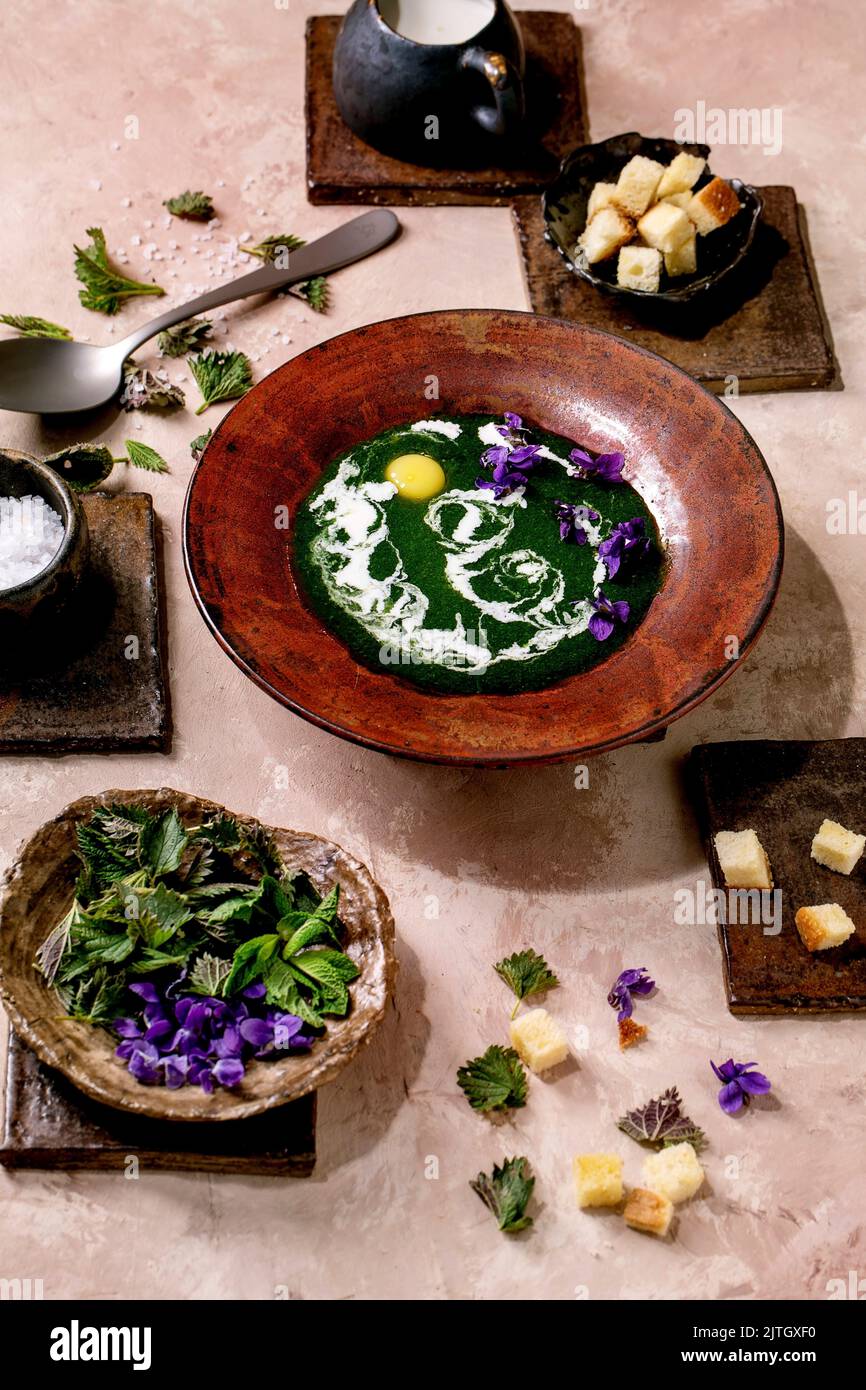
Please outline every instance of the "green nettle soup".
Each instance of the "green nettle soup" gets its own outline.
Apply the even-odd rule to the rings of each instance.
[[[294,563],[310,607],[363,665],[448,694],[536,690],[598,664],[624,642],[640,621],[661,585],[663,556],[657,528],[641,496],[622,478],[623,454],[591,455],[563,438],[526,426],[517,415],[437,417],[390,429],[338,458],[302,503],[295,518]]]

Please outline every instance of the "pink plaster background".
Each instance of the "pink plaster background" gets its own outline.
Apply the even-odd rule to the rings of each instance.
[[[117,449],[135,428],[170,460],[170,477],[118,473],[112,486],[150,489],[165,532],[175,739],[171,756],[8,758],[0,762],[0,870],[25,836],[76,796],[112,785],[183,787],[265,818],[331,836],[367,862],[393,901],[402,969],[395,1009],[366,1053],[320,1096],[319,1165],[310,1182],[157,1175],[0,1175],[0,1276],[43,1278],[46,1297],[518,1298],[826,1298],[828,1280],[865,1272],[866,1019],[735,1021],[725,1009],[715,929],[673,926],[673,894],[707,873],[678,767],[695,741],[730,737],[863,735],[864,536],[829,537],[826,503],[862,486],[864,410],[863,55],[856,2],[592,0],[588,7],[524,0],[525,7],[573,10],[583,29],[592,139],[628,129],[670,133],[677,106],[781,106],[784,148],[773,160],[757,149],[718,148],[714,167],[756,182],[793,182],[805,207],[846,392],[753,397],[732,403],[774,470],[789,527],[789,556],[778,609],[744,670],[658,745],[631,748],[591,763],[589,790],[576,790],[571,767],[484,774],[415,766],[353,748],[295,719],[246,682],[203,629],[181,571],[179,518],[199,422],[190,415],[106,418],[103,437]],[[82,1],[74,6],[7,0],[0,15],[2,311],[44,314],[99,342],[109,323],[78,306],[71,245],[95,222],[127,253],[132,275],[152,274],[176,294],[214,281],[207,272],[232,234],[293,230],[310,238],[345,221],[347,209],[311,209],[304,192],[303,31],[307,15],[346,7],[341,0]],[[381,317],[458,305],[527,307],[507,210],[401,210],[406,235],[383,254],[333,279],[334,310],[322,319],[294,300],[228,309],[226,340],[256,356],[257,377],[327,336]],[[618,1148],[636,1182],[642,1153],[612,1123],[621,1111],[675,1082],[710,1137],[707,1195],[681,1211],[677,1239],[662,1245],[627,1230],[616,1216],[579,1214],[570,1193],[573,1152]],[[548,1002],[575,1042],[576,1060],[550,1081],[532,1080],[529,1106],[499,1128],[472,1114],[454,1084],[455,1067],[507,1033],[508,1002],[490,962],[527,943],[544,952],[564,982]],[[466,1181],[509,1153],[527,1153],[538,1175],[535,1230],[514,1241],[501,1237]],[[623,965],[650,966],[662,991],[641,1013],[652,1029],[646,1045],[620,1056],[605,991]],[[775,1104],[731,1121],[718,1110],[707,1057],[757,1058],[774,1081]],[[193,224],[162,225],[161,200],[189,186],[213,192],[223,225],[192,254]],[[0,418],[3,443],[40,452],[66,440],[34,418]],[[155,305],[139,300],[122,311],[117,331],[149,318]],[[124,138],[127,116],[139,118],[139,139]],[[149,241],[165,260],[145,260]]]

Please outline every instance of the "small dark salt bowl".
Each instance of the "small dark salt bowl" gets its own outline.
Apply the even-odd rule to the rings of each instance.
[[[0,497],[38,496],[59,515],[64,525],[64,535],[58,550],[47,566],[26,582],[0,591],[0,665],[13,664],[25,654],[23,650],[42,638],[50,640],[52,628],[60,619],[87,568],[90,550],[87,521],[78,498],[53,470],[30,455],[12,449],[0,449]]]
[[[542,196],[545,238],[559,251],[570,271],[597,288],[621,297],[668,304],[684,303],[704,294],[742,263],[750,250],[763,209],[763,200],[756,189],[735,178],[728,180],[742,204],[741,210],[724,226],[697,241],[698,265],[696,273],[667,280],[659,291],[651,292],[619,286],[616,282],[617,256],[588,267],[576,253],[577,243],[586,225],[587,204],[594,185],[599,182],[615,182],[621,169],[635,155],[642,155],[668,165],[680,151],[707,158],[710,152],[707,145],[680,143],[672,139],[644,137],[635,131],[575,149],[564,159],[557,177]],[[714,177],[707,167],[695,185],[696,192]]]

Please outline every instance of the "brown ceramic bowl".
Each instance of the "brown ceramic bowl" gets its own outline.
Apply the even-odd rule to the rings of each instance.
[[[325,729],[380,751],[441,763],[491,767],[572,759],[648,737],[694,707],[733,672],[757,637],[773,602],[782,568],[783,528],[777,490],[759,450],[734,415],[690,377],[660,357],[606,333],[571,323],[509,311],[457,310],[384,321],[332,339],[280,367],[240,401],[217,429],[189,486],[184,539],[187,574],[202,612],[217,639],[246,674],[285,706]],[[630,640],[595,668],[530,694],[450,696],[428,693],[391,674],[361,667],[301,601],[290,570],[291,533],[274,525],[281,507],[291,516],[326,466],[341,452],[391,426],[440,414],[507,411],[597,451],[623,450],[627,476],[651,507],[666,546],[668,561],[664,585]],[[730,658],[730,637],[738,639],[738,655]],[[428,398],[438,381],[439,400]]]
[[[352,1009],[345,1019],[328,1020],[327,1031],[309,1052],[251,1064],[240,1087],[230,1090],[218,1088],[210,1095],[191,1085],[175,1091],[139,1084],[114,1055],[115,1041],[103,1030],[64,1018],[59,999],[32,965],[37,949],[70,906],[80,865],[75,853],[75,827],[101,804],[136,801],[158,811],[175,805],[182,820],[190,825],[224,809],[204,800],[165,788],[151,791],[110,791],[74,802],[33,836],[8,874],[0,912],[0,995],[15,1030],[45,1064],[56,1069],[94,1100],[141,1116],[182,1121],[236,1120],[258,1114],[295,1099],[333,1079],[352,1059],[382,1020],[395,977],[394,928],[387,900],[364,866],[339,847],[312,834],[268,827],[289,871],[304,871],[323,896],[337,881],[341,888],[340,917],[348,934],[346,949],[362,972],[351,987]],[[257,825],[250,817],[237,816],[240,824]]]

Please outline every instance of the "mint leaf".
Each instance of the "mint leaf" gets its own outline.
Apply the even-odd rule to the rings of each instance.
[[[143,826],[140,834],[139,847],[142,866],[148,869],[152,876],[157,878],[176,871],[179,867],[189,839],[176,811],[173,807],[158,819]]]
[[[164,200],[163,204],[172,215],[186,219],[208,221],[215,215],[211,196],[199,191],[194,192],[186,191],[180,195]]]
[[[86,232],[92,243],[84,248],[75,247],[75,274],[84,287],[78,294],[83,307],[114,316],[121,306],[121,301],[126,298],[143,295],[153,295],[162,296],[165,292],[163,288],[153,283],[138,282],[124,276],[109,262],[104,234],[101,228],[93,227]]]
[[[276,953],[280,944],[280,938],[275,934],[267,934],[250,939],[243,943],[235,951],[230,972],[225,981],[223,994],[227,997],[233,992],[244,988],[261,976]]]
[[[525,1229],[533,1224],[532,1219],[524,1214],[534,1188],[535,1180],[531,1175],[528,1161],[524,1156],[505,1160],[501,1167],[495,1165],[491,1176],[481,1172],[475,1180],[470,1181],[470,1186],[495,1216],[500,1231],[511,1234]]]
[[[517,998],[518,1002],[528,996],[546,991],[558,986],[559,982],[556,976],[550,971],[545,959],[530,948],[500,961],[494,965],[495,971],[509,986]]]
[[[625,1115],[617,1122],[618,1128],[638,1142],[658,1148],[685,1141],[691,1143],[698,1153],[707,1144],[706,1134],[686,1116],[682,1114],[680,1097],[677,1088],[671,1087],[659,1097]]]
[[[483,1112],[511,1108],[520,1108],[525,1105],[527,1086],[526,1074],[515,1049],[491,1045],[483,1055],[468,1062],[457,1071],[457,1081],[473,1109]]]
[[[0,314],[0,322],[17,331],[20,336],[72,340],[72,334],[68,329],[36,316],[32,316],[8,314]]]

